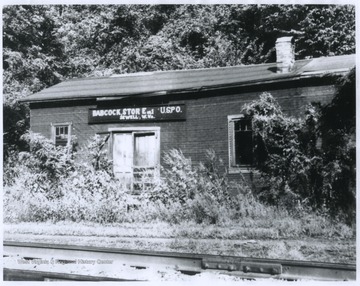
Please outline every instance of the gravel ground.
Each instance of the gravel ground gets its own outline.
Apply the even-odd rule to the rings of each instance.
[[[283,238],[271,239],[242,239],[230,232],[224,237],[224,228],[211,226],[201,226],[197,229],[193,225],[191,232],[184,226],[173,226],[161,224],[131,224],[102,226],[91,224],[85,225],[77,223],[22,223],[18,224],[4,224],[4,241],[34,242],[105,247],[144,250],[223,255],[280,259],[343,263],[356,263],[356,240],[340,238],[335,239],[313,238],[307,237],[296,239]],[[141,270],[124,265],[117,265],[115,261],[110,265],[103,265],[96,263],[92,265],[80,263],[67,265],[56,265],[36,263],[22,263],[20,257],[9,257],[4,259],[4,267],[10,268],[35,269],[42,271],[47,271],[120,278],[133,280],[189,282],[199,284],[204,284],[220,282],[234,282],[239,283],[240,278],[220,273],[203,273],[192,276],[182,274],[174,269],[164,268],[149,268]]]
[[[264,240],[241,240],[219,239],[201,239],[177,238],[123,237],[93,236],[48,235],[43,234],[39,235],[13,233],[9,234],[5,232],[4,236],[4,240],[27,242],[35,242],[52,243],[74,245],[93,246],[160,251],[164,251],[186,253],[194,253],[251,257],[281,259],[314,261],[340,263],[356,263],[356,245],[355,240],[334,240],[312,239],[311,238],[298,240],[288,239]]]

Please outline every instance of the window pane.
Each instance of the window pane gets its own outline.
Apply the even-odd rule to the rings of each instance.
[[[235,131],[251,131],[252,129],[251,124],[251,120],[240,120],[235,122]]]

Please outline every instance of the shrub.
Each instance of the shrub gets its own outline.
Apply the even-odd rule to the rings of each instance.
[[[210,194],[196,194],[193,200],[188,200],[185,206],[187,208],[190,210],[196,223],[207,223],[214,224],[219,223],[220,217],[224,210],[226,211],[226,207],[225,207],[217,201],[215,197]]]
[[[172,150],[165,154],[166,168],[162,169],[162,176],[153,190],[139,195],[135,204],[130,210],[128,205],[133,205],[132,198],[112,174],[109,163],[102,148],[104,140],[96,137],[89,143],[87,162],[73,160],[74,153],[70,155],[68,149],[55,147],[36,135],[32,135],[34,146],[30,151],[16,154],[12,162],[12,169],[6,181],[4,197],[4,219],[9,222],[24,221],[59,221],[63,220],[79,222],[89,221],[99,223],[164,221],[173,224],[191,222],[199,224],[236,225],[242,229],[241,235],[248,237],[290,237],[302,235],[313,236],[324,235],[330,228],[332,235],[344,230],[350,238],[353,230],[343,225],[332,227],[329,219],[322,215],[316,215],[302,205],[297,205],[297,211],[285,211],[299,197],[290,190],[285,190],[283,200],[276,207],[263,204],[253,194],[250,188],[243,179],[235,183],[229,182],[226,169],[221,159],[211,150],[206,151],[206,161],[194,167],[180,150]],[[52,179],[56,166],[64,171],[63,175],[56,173]]]
[[[243,216],[254,212],[250,211],[251,205],[245,206],[245,201],[256,204],[250,188],[244,180],[235,183],[229,181],[227,171],[222,160],[218,158],[213,150],[206,150],[206,161],[196,166],[192,166],[191,161],[185,157],[181,151],[173,149],[163,155],[167,167],[162,169],[162,175],[160,181],[153,190],[142,195],[144,199],[156,204],[160,214],[168,221],[172,223],[179,223],[183,221],[194,221],[198,223],[208,223],[213,224],[224,223],[241,218]],[[257,207],[262,209],[262,205],[258,204]],[[233,194],[238,193],[238,198]]]
[[[115,180],[109,167],[109,163],[101,149],[102,143],[98,137],[94,137],[89,143],[88,162],[82,162],[74,159],[76,153],[74,140],[70,147],[55,146],[52,142],[38,134],[29,132],[24,137],[32,148],[28,151],[15,154],[12,166],[12,170],[8,172],[5,188],[4,205],[5,219],[9,221],[45,221],[50,220],[54,221],[65,220],[77,221],[114,222],[121,220],[126,212],[126,204],[127,196],[117,180]]]
[[[190,160],[186,158],[180,150],[173,149],[164,153],[163,160],[167,168],[161,167],[161,177],[158,183],[154,187],[154,188],[144,195],[152,202],[159,201],[166,205],[177,203],[184,204],[189,199],[193,199],[195,195],[197,187],[197,172],[193,168]]]
[[[86,165],[77,166],[77,172],[75,172],[65,180],[62,185],[62,189],[64,194],[60,203],[63,209],[64,219],[75,221],[82,221],[109,222],[109,223],[118,221],[120,216],[126,211],[126,202],[127,196],[123,190],[124,189],[119,188],[119,184],[113,177],[103,170],[94,170],[92,166]]]
[[[93,166],[94,170],[103,170],[107,172],[108,174],[112,174],[112,161],[108,158],[107,154],[108,150],[104,147],[109,137],[109,134],[108,136],[104,138],[97,134],[91,138],[90,139],[88,144],[86,148],[86,153],[88,157],[88,162],[91,162],[92,166]]]
[[[334,217],[344,217],[346,221],[350,222],[354,221],[355,207],[355,152],[354,129],[345,127],[334,130],[333,128],[325,128],[326,124],[322,123],[329,114],[323,111],[319,105],[313,104],[307,106],[304,119],[298,119],[286,116],[274,98],[268,93],[263,93],[260,98],[244,106],[243,111],[246,115],[252,117],[253,123],[254,136],[260,138],[261,145],[255,145],[256,154],[266,151],[265,155],[256,159],[265,187],[258,197],[264,202],[284,207],[295,216],[299,216],[305,209],[310,208],[330,214]],[[324,144],[320,143],[326,139]]]

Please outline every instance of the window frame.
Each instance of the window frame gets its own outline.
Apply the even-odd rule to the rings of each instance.
[[[61,146],[63,145],[56,144],[56,128],[63,127],[67,127],[68,129],[67,139],[67,143],[66,143],[65,147],[69,147],[70,145],[72,133],[72,122],[63,122],[61,123],[51,123],[51,139],[55,146]]]
[[[235,122],[242,120],[245,120],[246,118],[245,114],[237,114],[233,115],[229,115],[227,116],[228,124],[228,151],[229,157],[228,155],[229,163],[229,174],[244,173],[249,173],[253,172],[254,166],[253,164],[236,164],[236,151],[235,126]],[[254,146],[254,140],[253,142],[253,148]]]

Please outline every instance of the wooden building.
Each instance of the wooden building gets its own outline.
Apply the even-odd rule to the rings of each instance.
[[[222,158],[229,168],[230,176],[234,178],[242,172],[246,174],[251,170],[252,148],[252,140],[251,123],[240,113],[244,104],[259,98],[260,93],[269,92],[274,96],[288,115],[302,116],[306,103],[313,102],[329,103],[333,97],[335,90],[334,82],[329,79],[328,74],[345,74],[355,66],[355,55],[351,55],[317,58],[295,61],[294,50],[290,37],[278,38],[276,45],[277,62],[265,64],[190,70],[164,71],[127,74],[96,78],[86,78],[66,81],[29,96],[22,101],[29,102],[31,111],[30,118],[31,130],[52,139],[55,144],[68,144],[71,135],[77,135],[79,146],[86,146],[88,140],[96,134],[108,135],[109,156],[113,159],[114,172],[118,177],[126,178],[130,183],[136,175],[146,172],[157,172],[163,152],[173,148],[179,149],[195,163],[204,160],[205,149],[214,149],[217,155]]]

